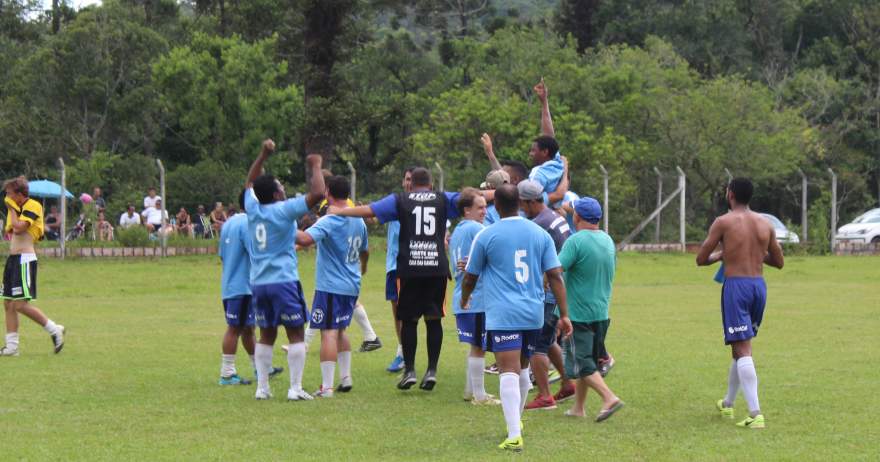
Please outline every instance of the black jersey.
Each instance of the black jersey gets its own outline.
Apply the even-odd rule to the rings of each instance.
[[[397,194],[397,211],[400,224],[399,251],[397,262],[398,276],[402,278],[412,277],[449,276],[449,267],[445,249],[445,238],[447,217],[446,198],[443,194],[432,191],[415,191]]]

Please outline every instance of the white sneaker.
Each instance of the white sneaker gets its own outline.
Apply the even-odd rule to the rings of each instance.
[[[287,399],[290,401],[311,400],[315,399],[313,397],[303,390],[301,388],[299,389],[290,388],[288,392]]]
[[[59,353],[62,349],[64,345],[64,340],[63,336],[66,328],[62,325],[57,325],[57,330],[51,334],[51,338],[53,342],[54,348],[54,353]]]
[[[333,388],[324,389],[322,386],[321,388],[314,393],[314,397],[317,398],[332,398],[334,394],[334,392]]]
[[[475,398],[470,402],[476,406],[491,406],[500,405],[501,401],[490,394],[486,394],[484,398],[480,399]]]
[[[347,376],[340,379],[340,384],[337,388],[338,391],[345,393],[352,391],[353,383],[351,376]]]
[[[267,400],[272,398],[273,396],[270,390],[268,389],[263,389],[257,388],[256,392],[255,393],[255,399],[258,400]]]
[[[5,347],[0,348],[0,356],[16,357],[20,354],[18,348],[14,348],[14,349],[7,346],[3,346]]]

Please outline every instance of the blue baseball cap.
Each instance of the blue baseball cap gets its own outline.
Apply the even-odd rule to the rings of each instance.
[[[576,213],[583,219],[591,223],[596,224],[602,217],[602,210],[601,206],[597,200],[591,197],[583,197],[573,202],[573,207]]]

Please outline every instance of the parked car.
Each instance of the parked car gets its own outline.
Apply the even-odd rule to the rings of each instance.
[[[839,242],[874,243],[880,243],[880,208],[875,208],[864,213],[855,219],[850,223],[839,228],[835,240]]]
[[[764,213],[759,213],[775,228],[776,238],[780,244],[789,243],[794,243],[796,244],[800,242],[799,237],[797,234],[787,229],[787,227],[776,217],[770,214]]]

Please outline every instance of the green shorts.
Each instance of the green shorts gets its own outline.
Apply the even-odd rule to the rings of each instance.
[[[573,322],[573,335],[568,339],[562,341],[565,367],[565,371],[568,377],[575,378],[583,378],[597,372],[600,354],[603,350],[604,341],[609,324],[609,320],[588,323]]]

